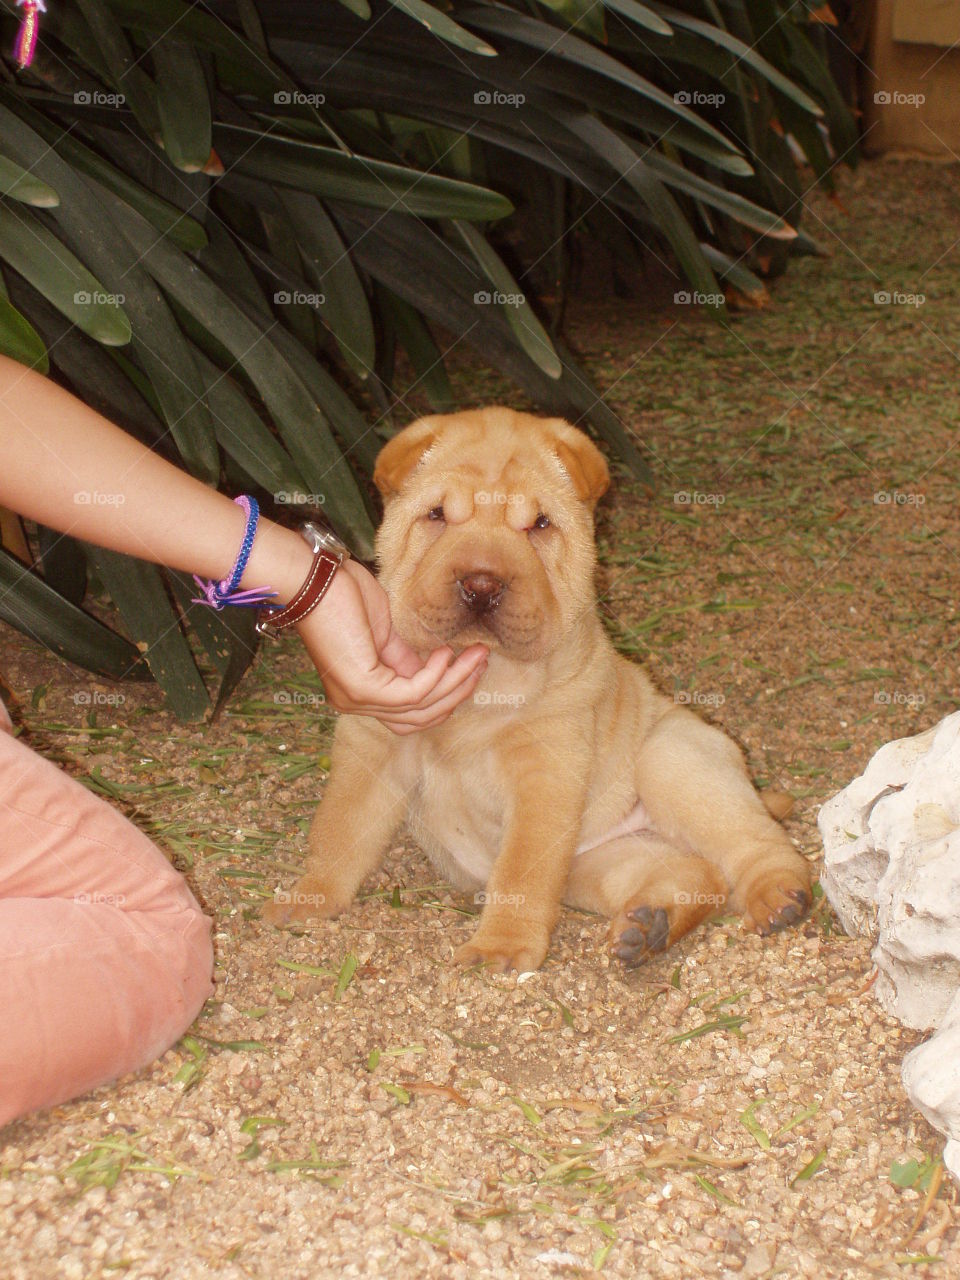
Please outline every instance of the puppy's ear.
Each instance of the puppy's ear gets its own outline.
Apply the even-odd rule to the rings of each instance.
[[[573,482],[578,496],[581,500],[594,504],[607,490],[610,483],[609,470],[604,456],[589,438],[583,432],[565,423],[557,434],[555,452]]]
[[[379,491],[385,498],[396,494],[404,481],[439,435],[432,419],[419,419],[403,429],[382,448],[376,460],[373,479]]]

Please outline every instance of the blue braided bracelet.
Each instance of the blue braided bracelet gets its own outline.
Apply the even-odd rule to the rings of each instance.
[[[253,496],[241,495],[233,500],[245,511],[247,519],[245,531],[235,562],[228,576],[218,582],[193,575],[195,581],[202,593],[202,597],[194,598],[192,602],[207,605],[219,611],[226,605],[246,607],[259,607],[267,600],[278,594],[268,587],[238,591],[237,587],[243,576],[253,544],[259,519],[259,505]]]

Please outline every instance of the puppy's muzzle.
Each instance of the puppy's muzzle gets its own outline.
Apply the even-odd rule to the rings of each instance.
[[[492,611],[500,604],[506,585],[493,575],[483,572],[472,572],[458,579],[458,588],[461,599],[465,605],[478,615]]]

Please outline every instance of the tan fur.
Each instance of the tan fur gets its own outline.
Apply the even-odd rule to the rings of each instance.
[[[386,508],[376,545],[396,627],[424,655],[443,642],[459,649],[480,640],[492,647],[487,670],[473,697],[438,727],[400,738],[370,718],[345,716],[337,724],[330,781],[312,828],[306,872],[291,894],[264,911],[274,923],[336,915],[349,905],[365,877],[375,870],[404,820],[443,875],[459,888],[476,891],[484,905],[476,934],[457,951],[457,960],[527,970],[542,964],[562,902],[608,915],[612,952],[629,965],[670,944],[721,906],[738,910],[760,933],[792,923],[809,903],[809,871],[750,783],[740,751],[723,733],[656,692],[643,670],[616,654],[594,610],[592,510],[610,480],[603,457],[587,437],[566,423],[495,408],[419,420],[397,435],[380,453],[375,474]],[[506,585],[496,607],[480,617],[464,602],[463,584],[479,573]],[[770,796],[770,809],[782,812],[783,796]],[[541,512],[550,527],[534,527]]]

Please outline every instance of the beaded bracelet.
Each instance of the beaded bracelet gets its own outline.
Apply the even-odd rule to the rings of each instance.
[[[192,602],[207,605],[219,611],[226,605],[245,607],[258,607],[278,594],[268,587],[238,591],[237,587],[243,576],[253,544],[259,518],[259,505],[253,496],[241,495],[233,500],[245,511],[247,519],[245,531],[235,562],[228,576],[218,582],[192,575],[202,593],[202,597],[194,598]]]

